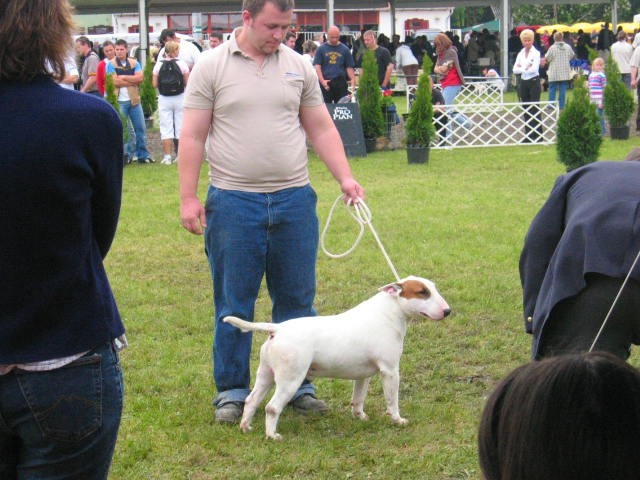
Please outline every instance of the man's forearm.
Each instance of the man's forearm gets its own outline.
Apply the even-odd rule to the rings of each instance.
[[[86,93],[87,92],[95,85],[96,81],[96,77],[91,75],[85,84],[81,89],[81,91]]]

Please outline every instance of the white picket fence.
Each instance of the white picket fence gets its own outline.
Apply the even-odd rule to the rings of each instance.
[[[557,102],[542,101],[535,103],[503,103],[503,87],[490,80],[483,79],[466,83],[457,97],[454,106],[434,106],[434,124],[436,131],[436,137],[432,143],[432,148],[454,148],[508,146],[527,144],[547,145],[556,143],[556,130],[559,113]],[[407,106],[411,105],[416,87],[411,85],[407,89]]]

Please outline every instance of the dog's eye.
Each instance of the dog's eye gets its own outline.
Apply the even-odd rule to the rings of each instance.
[[[424,288],[418,292],[419,294],[420,295],[426,298],[429,298],[430,296],[430,291],[428,289]]]

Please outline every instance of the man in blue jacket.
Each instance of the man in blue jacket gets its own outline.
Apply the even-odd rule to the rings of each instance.
[[[520,260],[520,273],[523,290],[524,317],[526,331],[533,334],[532,355],[534,359],[567,353],[589,350],[612,305],[640,249],[640,163],[635,161],[615,162],[601,161],[574,170],[558,178],[548,199],[534,219],[527,234]],[[635,267],[594,348],[608,351],[624,359],[630,355],[631,344],[640,344],[640,268]]]

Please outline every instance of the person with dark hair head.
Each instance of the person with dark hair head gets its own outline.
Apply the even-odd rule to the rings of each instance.
[[[115,56],[115,45],[111,40],[107,40],[102,43],[102,48],[105,58],[101,60],[97,68],[96,79],[96,83],[99,91],[102,96],[104,96],[106,92],[106,66]]]
[[[603,351],[585,354],[556,357],[518,367],[503,379],[488,399],[482,414],[478,437],[479,461],[485,480],[568,480],[636,479],[640,471],[640,372],[617,357]]]
[[[67,0],[4,0],[0,5],[0,169],[1,221],[0,254],[0,479],[69,478],[106,479],[113,454],[122,413],[123,381],[116,347],[125,344],[124,328],[103,264],[115,235],[121,202],[122,176],[122,125],[118,113],[103,99],[62,88],[54,82],[65,77],[64,59],[72,46],[73,10]],[[99,125],[100,135],[96,135],[89,125]]]
[[[209,37],[209,42],[208,40],[209,48],[209,49],[213,49],[223,43],[223,36],[222,34],[218,32],[213,32]]]
[[[589,350],[607,317],[606,327],[600,334],[596,347],[600,350],[608,351],[624,359],[628,358],[632,344],[640,344],[640,268],[631,269],[640,246],[640,162],[597,161],[575,169],[558,178],[547,200],[532,221],[526,236],[520,259],[520,276],[523,289],[523,308],[525,331],[533,334],[532,355],[534,359]],[[630,275],[619,297],[618,293],[626,276]]]
[[[296,33],[292,31],[288,31],[285,36],[283,42],[284,44],[290,48],[295,51],[296,41],[297,34]]]
[[[158,59],[162,59],[165,58],[165,44],[170,41],[178,43],[180,48],[179,49],[180,53],[178,58],[186,63],[191,71],[201,55],[201,49],[191,42],[187,40],[181,40],[174,30],[168,29],[162,29],[159,39],[162,46],[158,54]]]
[[[97,54],[93,49],[93,44],[85,35],[77,38],[75,42],[76,46],[76,51],[83,59],[81,74],[82,85],[80,91],[97,96],[102,96],[99,91],[97,83],[97,70],[100,60],[99,56]]]
[[[317,76],[310,62],[281,42],[291,25],[294,0],[244,0],[242,8],[242,26],[235,29],[227,42],[201,58],[190,76],[185,97],[178,166],[182,224],[190,233],[203,234],[213,282],[214,320],[213,372],[217,394],[214,399],[216,423],[234,423],[240,419],[249,390],[252,337],[221,320],[229,314],[253,321],[256,300],[264,277],[272,303],[272,321],[276,323],[295,318],[315,315],[316,264],[319,235],[315,193],[309,181],[307,139],[339,184],[346,200],[358,202],[365,192],[353,177],[340,136],[323,100]],[[303,414],[327,412],[328,406],[315,396],[315,387],[306,379],[294,395],[291,407]],[[209,165],[209,186],[205,205],[198,199],[198,182],[205,155]]]

